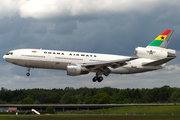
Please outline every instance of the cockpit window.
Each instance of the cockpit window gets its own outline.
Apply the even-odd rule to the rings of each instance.
[[[13,52],[9,52],[5,55],[13,55]]]

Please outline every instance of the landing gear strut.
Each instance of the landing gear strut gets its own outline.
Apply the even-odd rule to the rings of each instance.
[[[28,73],[25,74],[28,76],[30,76],[30,69],[32,68],[27,68]]]
[[[101,70],[97,70],[96,72],[96,76],[91,80],[94,82],[98,81],[99,82],[103,81],[103,79],[102,74],[103,74]]]

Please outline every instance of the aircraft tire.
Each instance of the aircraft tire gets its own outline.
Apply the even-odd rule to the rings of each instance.
[[[95,77],[91,80],[94,82],[96,82],[98,79],[98,77]]]
[[[99,82],[103,81],[103,77],[98,77],[98,82]]]
[[[28,76],[30,76],[30,73],[25,74]]]

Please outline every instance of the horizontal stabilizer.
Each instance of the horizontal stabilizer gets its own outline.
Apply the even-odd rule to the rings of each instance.
[[[169,57],[158,60],[148,63],[143,64],[142,66],[156,66],[161,65],[177,57],[175,56],[173,57]]]

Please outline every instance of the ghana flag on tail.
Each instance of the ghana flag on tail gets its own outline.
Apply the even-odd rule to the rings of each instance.
[[[174,31],[174,30],[167,29],[162,33],[153,41],[147,46],[151,46],[158,47],[166,48],[168,43],[169,43],[169,41]]]

